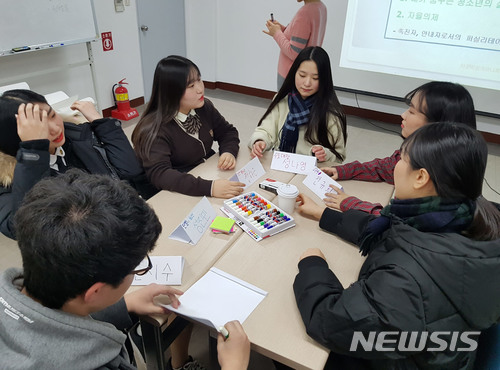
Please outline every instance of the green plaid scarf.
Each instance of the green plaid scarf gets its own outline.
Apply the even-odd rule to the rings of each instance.
[[[391,227],[392,219],[396,218],[420,231],[426,232],[449,233],[460,233],[468,227],[472,221],[475,209],[474,203],[469,200],[445,199],[435,196],[421,198],[401,200],[393,199],[390,204],[381,211],[381,216],[371,221],[367,227],[361,238],[360,248],[363,255],[368,254],[371,249],[380,238],[384,232]]]

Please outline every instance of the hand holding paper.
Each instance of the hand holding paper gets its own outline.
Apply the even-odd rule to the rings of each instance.
[[[351,195],[346,194],[342,189],[330,184],[330,186],[333,190],[333,192],[327,192],[325,195],[324,201],[325,203],[328,207],[341,210],[341,203]]]
[[[304,180],[303,183],[305,185],[311,190],[322,200],[324,200],[327,193],[336,193],[335,189],[342,189],[341,185],[334,180],[318,168],[316,167],[312,169],[312,170]],[[333,187],[329,186],[333,184]]]
[[[124,297],[127,308],[129,312],[133,312],[139,315],[144,315],[163,314],[168,313],[168,310],[154,302],[154,298],[160,295],[166,295],[170,298],[172,307],[179,307],[179,301],[176,295],[182,295],[183,292],[174,288],[156,284],[151,284],[128,294]]]
[[[217,328],[232,320],[244,321],[264,298],[268,293],[248,283],[218,269],[213,267],[199,280],[186,291],[182,297],[180,306],[176,308],[171,305],[163,305],[170,311],[189,317],[206,325],[212,327]]]

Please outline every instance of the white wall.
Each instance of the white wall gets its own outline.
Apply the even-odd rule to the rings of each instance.
[[[255,0],[251,1],[219,0],[183,0],[185,5],[187,56],[198,65],[205,80],[225,82],[267,90],[275,91],[279,50],[274,40],[262,32],[271,11],[281,24],[287,24],[302,5],[294,0]],[[136,2],[145,0],[130,0],[130,6],[126,6],[124,12],[115,13],[113,0],[94,0],[99,32],[113,32],[114,51],[103,52],[100,40],[93,43],[91,47],[95,62],[96,84],[98,103],[101,110],[114,105],[111,89],[114,84],[123,78],[127,78],[130,100],[144,96],[143,80],[142,76]],[[32,89],[43,94],[61,89],[70,95],[94,96],[90,67],[84,63],[87,57],[86,45],[82,44],[3,57],[0,57],[0,86],[26,80]],[[360,95],[340,92],[339,97],[343,104],[400,115],[405,108],[402,103]],[[334,42],[337,37],[336,25],[339,15],[334,13],[337,0],[323,0],[328,8],[328,22],[324,45],[332,60],[337,59],[340,52]],[[480,116],[478,126],[482,131],[500,134],[500,120]]]
[[[32,90],[44,94],[60,90],[65,91],[69,96],[77,95],[81,98],[91,96],[97,99],[98,104],[101,109],[109,108],[114,105],[111,91],[113,84],[126,77],[128,82],[129,98],[132,99],[144,96],[137,24],[136,0],[130,0],[131,5],[125,7],[125,12],[115,13],[113,0],[96,0],[94,3],[99,33],[111,31],[113,36],[114,50],[103,53],[101,41],[91,42],[91,47],[95,62],[96,83],[97,97],[93,87],[91,70],[87,63],[88,57],[87,48],[85,44],[72,45],[63,47],[0,57],[0,86],[23,81],[27,82]]]
[[[111,31],[113,39],[114,50],[104,52],[100,41],[91,44],[95,63],[95,68],[100,107],[107,108],[114,105],[112,90],[112,86],[125,77],[128,85],[125,85],[129,92],[129,100],[144,96],[144,92],[141,62],[137,15],[136,0],[130,0],[130,6],[125,6],[125,12],[115,12],[113,0],[94,0],[95,12],[100,33]]]
[[[185,0],[186,10],[187,56],[195,62],[200,68],[204,79],[210,81],[220,81],[272,91],[276,91],[276,78],[279,49],[274,40],[262,32],[271,11],[279,22],[286,25],[303,4],[292,0],[260,0],[246,1],[224,0]],[[328,8],[328,22],[323,46],[329,54],[332,61],[334,84],[343,72],[336,67],[340,58],[344,14],[340,10],[346,7],[347,0],[322,0]],[[338,94],[341,104],[393,114],[401,114],[407,107],[401,102],[352,93],[340,92]],[[374,82],[376,87],[385,87],[393,82],[397,91],[391,95],[402,97],[410,90],[425,82],[408,78],[399,78],[383,75],[378,81]],[[500,134],[500,120],[478,115],[478,128],[482,131]],[[470,88],[471,93],[478,103],[476,109],[493,98],[485,90]],[[365,79],[366,75],[356,72],[352,78]],[[401,80],[405,80],[407,86],[401,87]],[[352,85],[356,86],[355,79]],[[215,39],[211,39],[215,33]]]

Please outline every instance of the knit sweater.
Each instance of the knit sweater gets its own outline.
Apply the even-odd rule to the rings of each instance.
[[[266,143],[266,150],[278,149],[281,137],[281,130],[289,113],[288,98],[286,97],[280,101],[263,121],[261,125],[256,128],[249,141],[248,145],[250,149],[256,141],[261,140]],[[335,145],[335,149],[344,159],[346,154],[344,139],[339,119],[333,115],[330,115],[328,123],[329,142]],[[305,133],[307,128],[307,124],[299,126],[299,135],[296,148],[296,154],[311,155],[311,150],[313,145],[318,145],[309,142],[305,140]],[[326,148],[326,162],[341,163],[336,157],[333,152]]]
[[[321,46],[323,41],[326,28],[327,16],[327,7],[321,2],[314,2],[312,3],[304,4],[291,21],[284,29],[275,33],[273,37],[280,48],[280,53],[278,65],[278,73],[281,77],[285,78],[293,62],[301,50],[309,46]]]

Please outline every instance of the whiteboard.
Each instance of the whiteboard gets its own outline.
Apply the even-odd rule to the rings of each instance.
[[[98,38],[98,34],[92,0],[80,0],[76,1],[60,0],[0,0],[0,51],[0,56],[14,54],[11,49],[28,46],[33,50],[44,49],[89,41]]]

